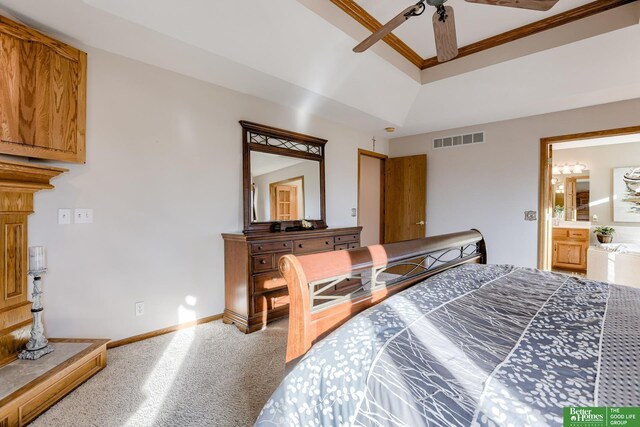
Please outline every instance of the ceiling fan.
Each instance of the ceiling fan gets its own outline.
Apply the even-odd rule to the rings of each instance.
[[[390,33],[408,19],[420,15],[425,12],[427,5],[437,8],[432,18],[433,24],[438,62],[444,62],[455,58],[458,54],[454,14],[453,7],[443,5],[448,0],[420,0],[419,2],[407,8],[355,47],[353,51],[358,53],[363,52]],[[547,11],[560,0],[466,0],[467,2],[527,9],[541,11]]]

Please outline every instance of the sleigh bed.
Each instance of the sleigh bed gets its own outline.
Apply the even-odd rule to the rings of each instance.
[[[487,265],[485,241],[477,230],[339,252],[283,257],[279,266],[291,293],[287,362],[291,370],[260,413],[256,426],[332,426],[343,425],[376,426],[562,425],[563,408],[571,406],[640,406],[638,356],[640,348],[640,290],[510,265]],[[358,284],[359,290],[343,295],[335,295],[341,288],[352,289]]]

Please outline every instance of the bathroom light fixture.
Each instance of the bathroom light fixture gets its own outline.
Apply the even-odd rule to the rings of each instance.
[[[578,163],[573,164],[565,163],[564,165],[560,165],[554,164],[552,167],[552,175],[567,174],[578,174],[584,172],[587,168],[586,164]]]

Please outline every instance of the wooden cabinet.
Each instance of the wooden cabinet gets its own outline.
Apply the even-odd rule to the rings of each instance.
[[[78,163],[85,163],[86,82],[87,55],[81,51],[6,18],[0,16],[0,153]]]
[[[36,191],[54,188],[48,181],[67,170],[53,167],[6,161],[0,161],[0,366],[12,361],[28,340],[32,317],[31,312],[31,303],[28,298],[27,271],[28,217],[33,211],[33,195]]]
[[[558,228],[553,228],[553,250],[552,267],[557,268],[570,270],[585,271],[587,268],[587,252],[589,245],[589,229]]]
[[[242,332],[249,333],[262,329],[267,323],[287,316],[289,303],[287,284],[278,271],[278,262],[283,255],[292,254],[298,255],[347,249],[359,247],[361,226],[348,228],[332,228],[308,231],[247,234],[223,234],[225,251],[225,308],[223,319],[224,323],[234,323]]]

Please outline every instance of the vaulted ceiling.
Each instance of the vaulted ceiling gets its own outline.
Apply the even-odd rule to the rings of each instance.
[[[0,0],[0,8],[31,25],[70,41],[99,48],[263,98],[298,110],[298,115],[317,114],[380,135],[386,126],[395,126],[399,136],[508,119],[640,97],[640,6],[637,1],[584,19],[436,66],[421,70],[386,43],[379,43],[364,54],[354,54],[350,49],[371,32],[330,1],[306,0],[274,0],[244,3],[227,0]],[[545,13],[467,3],[461,0],[448,0],[455,9],[459,44],[463,46],[584,4],[585,0],[560,0],[552,10]],[[404,24],[394,33],[424,59],[435,53],[429,17],[421,16]],[[384,21],[412,2],[397,0],[359,0],[359,4],[378,21]]]

